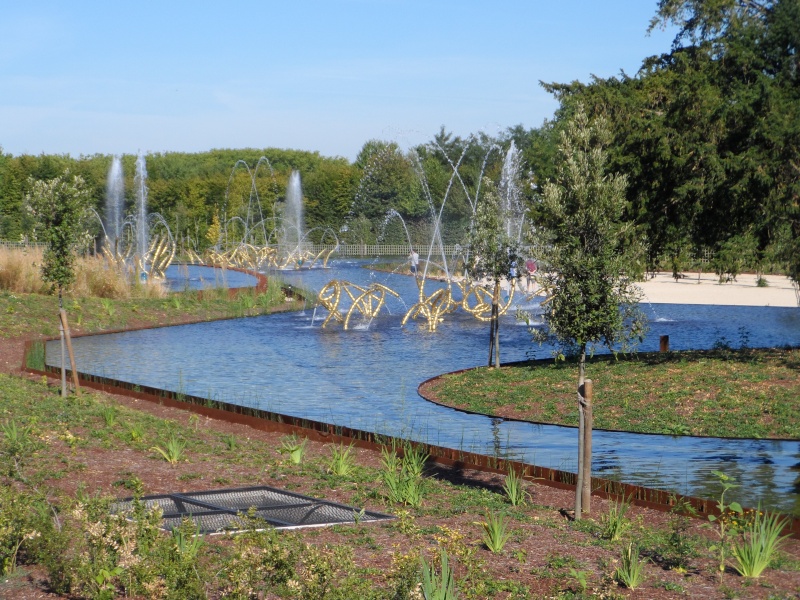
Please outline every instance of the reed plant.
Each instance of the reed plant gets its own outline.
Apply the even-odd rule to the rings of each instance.
[[[518,476],[511,466],[510,466],[503,485],[503,487],[506,497],[513,507],[523,506],[527,499],[528,494],[525,489],[522,478]]]
[[[233,434],[226,434],[222,436],[222,440],[226,447],[230,451],[234,451],[238,446],[238,442],[237,437]]]
[[[117,422],[117,411],[116,407],[109,405],[101,407],[100,412],[104,422],[107,427],[113,427]]]
[[[644,568],[646,561],[640,558],[638,546],[629,543],[623,550],[620,564],[615,573],[615,578],[620,584],[629,589],[634,590],[642,584],[644,580]]]
[[[141,281],[133,277],[126,268],[113,264],[98,256],[79,256],[75,266],[75,280],[68,291],[75,297],[93,297],[115,299],[144,298],[159,298],[167,296],[167,288],[157,280]],[[37,248],[15,249],[0,247],[0,289],[16,293],[44,294],[50,292],[50,286],[41,278],[42,250]]]
[[[15,249],[0,247],[0,289],[9,291],[13,293],[46,293],[50,287],[42,279],[39,265],[42,265],[43,250],[37,248],[25,249]]]
[[[625,533],[631,528],[631,522],[627,519],[626,514],[631,505],[631,498],[626,499],[624,497],[619,500],[612,503],[607,514],[601,516],[601,522],[603,527],[601,535],[605,539],[612,541],[620,540]]]
[[[143,440],[145,435],[145,429],[143,425],[139,423],[135,423],[130,425],[128,431],[132,442],[138,442]]]
[[[287,454],[292,464],[300,464],[302,461],[304,456],[307,443],[307,438],[300,439],[294,434],[281,439],[281,447],[277,450],[281,454]]]
[[[331,454],[328,472],[337,476],[346,476],[351,473],[354,467],[352,456],[352,444],[346,446],[342,445],[331,447]]]
[[[183,456],[186,445],[186,441],[179,439],[173,433],[163,448],[159,446],[154,446],[150,448],[160,454],[170,465],[175,466],[180,461]]]
[[[45,344],[41,341],[34,341],[25,355],[25,364],[27,368],[43,371],[45,368]]]
[[[422,584],[423,597],[427,600],[457,600],[458,594],[455,585],[455,580],[454,575],[449,563],[449,559],[446,550],[442,549],[440,554],[441,574],[437,573],[434,565],[430,564],[424,558],[421,558]]]
[[[758,578],[769,565],[775,554],[788,535],[781,535],[789,522],[776,514],[761,511],[759,507],[743,527],[740,541],[733,544],[731,552],[736,561],[734,567],[744,578]]]
[[[483,542],[490,551],[494,553],[501,552],[511,535],[511,533],[508,529],[506,519],[504,513],[496,513],[492,511],[488,511],[485,516],[485,520],[481,524],[484,530]]]
[[[396,503],[402,503],[416,508],[421,506],[424,489],[424,481],[422,475],[428,456],[420,447],[415,447],[405,444],[402,458],[398,456],[395,446],[390,450],[386,448],[382,449],[382,460],[381,477],[388,489],[389,500]]]

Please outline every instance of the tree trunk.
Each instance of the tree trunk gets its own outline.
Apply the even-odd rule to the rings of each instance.
[[[585,363],[586,347],[584,343],[580,349],[578,391],[579,424],[578,437],[578,458],[575,499],[575,512],[574,516],[575,520],[580,520],[582,511],[582,495],[585,471],[584,465],[585,431],[585,402],[582,395],[585,378]]]
[[[494,314],[494,305],[493,303],[490,315],[490,337],[489,352],[488,357],[487,366],[491,368],[492,367],[494,348],[495,339],[494,330],[495,325]]]

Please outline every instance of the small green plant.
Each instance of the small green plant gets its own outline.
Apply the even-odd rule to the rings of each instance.
[[[199,534],[199,527],[190,519],[184,518],[180,526],[172,530],[172,539],[175,545],[176,553],[186,560],[193,560],[197,555],[204,542],[203,536]]]
[[[583,596],[587,590],[588,586],[587,572],[582,570],[577,570],[574,568],[570,567],[569,571],[570,575],[575,581],[577,585],[577,592]]]
[[[631,504],[630,498],[627,499],[623,498],[612,503],[607,514],[602,516],[601,521],[603,527],[601,535],[605,539],[612,541],[620,540],[625,533],[631,526],[631,522],[627,519],[626,514]]]
[[[669,524],[670,533],[667,539],[664,553],[665,565],[679,573],[686,573],[689,567],[690,559],[697,556],[695,543],[688,534],[692,517],[696,516],[697,512],[691,504],[684,499],[673,496],[671,499],[674,505],[670,512],[671,516]]]
[[[296,435],[293,434],[282,439],[281,446],[277,451],[281,454],[287,454],[292,464],[300,464],[303,459],[307,443],[307,439],[303,437],[302,441],[298,439]]]
[[[185,441],[178,438],[173,434],[166,443],[164,448],[157,446],[151,447],[151,450],[155,450],[157,452],[169,463],[174,466],[180,461],[183,456],[186,445]]]
[[[629,544],[626,548],[623,549],[620,565],[615,572],[615,577],[618,582],[627,588],[633,590],[640,586],[643,582],[644,578],[644,566],[646,562],[639,557],[639,552],[638,547],[633,544]]]
[[[427,563],[425,559],[421,557],[422,583],[422,590],[425,600],[454,600],[458,598],[453,572],[449,564],[448,554],[443,548],[440,555],[441,575],[437,574],[435,567]]]
[[[732,554],[736,561],[734,568],[745,578],[758,578],[769,565],[773,557],[782,543],[788,536],[781,536],[788,523],[785,519],[781,519],[777,514],[762,512],[759,507],[742,529],[741,540],[733,544]]]
[[[114,303],[111,299],[107,298],[101,298],[100,300],[103,307],[109,317],[113,317],[115,313],[115,308]]]
[[[709,523],[719,538],[719,544],[715,545],[710,548],[711,552],[718,551],[719,560],[718,569],[721,574],[725,571],[726,563],[726,553],[730,542],[729,539],[731,526],[735,526],[735,522],[743,516],[743,509],[739,503],[733,502],[726,504],[724,499],[725,493],[738,486],[734,483],[732,478],[719,471],[712,471],[712,475],[716,477],[720,483],[722,490],[717,505],[719,512],[719,516],[713,515],[708,516]]]
[[[16,421],[12,419],[2,424],[2,429],[3,437],[0,446],[0,456],[4,456],[9,460],[8,469],[9,476],[20,476],[23,463],[37,450],[38,446],[32,435],[32,427],[28,426],[22,427],[17,425]]]
[[[402,503],[416,508],[422,505],[423,486],[424,482],[422,475],[427,454],[417,449],[406,446],[403,456],[399,457],[394,448],[390,450],[382,448],[382,460],[381,477],[388,489],[389,500],[396,503]]]
[[[143,440],[145,435],[145,429],[143,425],[139,423],[136,423],[129,426],[129,433],[131,440],[135,442],[139,442]]]
[[[190,426],[194,429],[195,433],[198,430],[200,421],[200,417],[198,414],[194,413],[189,416],[189,417],[188,421]]]
[[[181,297],[177,294],[173,294],[170,298],[170,300],[173,306],[176,310],[180,310],[182,307],[182,302]]]
[[[238,440],[234,434],[226,434],[222,436],[222,440],[225,445],[229,451],[233,451],[237,448],[238,444]]]
[[[525,504],[528,494],[524,488],[524,486],[522,478],[518,476],[511,466],[510,466],[503,485],[503,489],[508,500],[512,506],[522,506]]]
[[[407,470],[409,474],[416,478],[421,477],[425,467],[426,462],[429,458],[429,454],[425,452],[421,446],[413,446],[407,442],[403,448],[403,465]]]
[[[117,422],[117,410],[115,406],[110,405],[106,405],[101,408],[100,413],[107,428],[113,427]]]
[[[125,472],[120,479],[113,482],[112,485],[116,487],[122,487],[133,492],[137,495],[141,495],[144,491],[144,483],[139,477],[130,472]]]
[[[346,476],[350,474],[354,467],[352,456],[352,443],[348,446],[340,445],[331,447],[331,454],[328,471],[332,474],[338,476]]]
[[[488,511],[485,517],[485,521],[481,523],[484,530],[483,542],[490,551],[494,553],[500,553],[512,534],[508,530],[504,513],[496,513],[492,511]]]
[[[18,426],[15,420],[12,419],[2,424],[3,438],[3,447],[4,453],[13,456],[18,456],[24,453],[32,444],[32,436],[31,438],[32,429],[30,426],[22,427]]]

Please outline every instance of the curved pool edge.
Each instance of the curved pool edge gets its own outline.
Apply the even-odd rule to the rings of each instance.
[[[432,399],[423,392],[423,387],[449,375],[455,375],[487,367],[481,365],[438,374],[423,381],[417,386],[417,393],[426,402],[466,414],[481,416],[491,419],[498,419],[504,422],[520,423],[577,429],[575,425],[510,417],[461,408]],[[677,438],[684,438],[718,440],[780,442],[800,442],[800,438],[775,438],[771,437],[755,438],[726,436],[670,434],[657,432],[644,432],[621,429],[612,429],[593,427],[593,431],[649,436],[659,436]],[[501,368],[519,365],[552,363],[553,359],[545,358],[510,362],[501,364]],[[661,354],[658,352],[643,352],[638,354],[645,356]],[[692,350],[693,353],[714,352],[713,350],[704,351],[700,350]],[[800,347],[791,346],[785,349],[800,350]],[[754,348],[751,350],[765,350],[774,348]],[[596,357],[605,361],[605,357]]]
[[[525,479],[560,489],[575,490],[575,473],[507,459],[434,445],[294,416],[127,382],[78,372],[79,385],[103,392],[123,395],[193,412],[207,417],[266,431],[301,434],[315,441],[334,443],[352,443],[356,446],[377,451],[387,447],[401,447],[405,443],[424,450],[432,462],[451,468],[468,469],[498,474],[508,473],[512,469]],[[592,495],[600,498],[627,499],[636,505],[669,513],[679,501],[693,505],[698,519],[720,514],[715,500],[677,494],[673,492],[610,480],[591,476]],[[61,373],[57,367],[47,365],[43,371],[25,366],[27,354],[34,342],[29,340],[25,346],[22,371],[33,374],[54,377]],[[786,513],[781,513],[789,522],[788,533],[800,540],[800,516]]]

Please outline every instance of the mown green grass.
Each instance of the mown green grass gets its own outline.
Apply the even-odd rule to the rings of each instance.
[[[759,438],[800,438],[800,349],[744,349],[635,355],[621,358],[596,357],[588,361],[587,375],[594,383],[594,427],[653,433]],[[481,368],[454,375],[446,375],[434,383],[426,394],[444,404],[481,413],[555,424],[577,425],[578,415],[576,398],[577,364],[569,362],[542,361],[509,366],[498,369]]]

